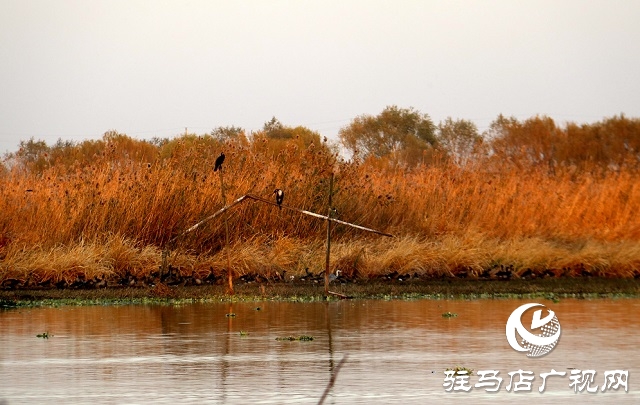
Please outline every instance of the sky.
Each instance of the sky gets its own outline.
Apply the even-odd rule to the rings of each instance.
[[[523,120],[538,115],[548,115],[558,122],[590,123],[620,114],[640,118],[640,0],[565,0],[559,1],[495,0],[387,1],[365,0],[280,1],[44,0],[0,0],[0,154],[16,151],[21,140],[43,140],[52,146],[58,139],[76,141],[99,139],[111,129],[139,139],[172,138],[185,132],[203,134],[219,126],[237,126],[249,131],[258,130],[274,116],[287,126],[305,126],[332,139],[359,114],[377,115],[387,106],[411,107],[429,115],[436,124],[448,118],[472,120],[482,132],[501,114]]]

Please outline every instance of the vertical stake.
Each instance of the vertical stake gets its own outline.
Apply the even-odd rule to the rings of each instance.
[[[330,176],[329,193],[329,202],[327,218],[327,234],[326,249],[325,272],[325,295],[328,296],[329,294],[329,286],[330,264],[330,241],[331,225],[332,223],[331,218],[331,214],[333,185],[334,175],[332,171]]]
[[[229,247],[229,232],[227,216],[225,215],[224,219],[225,229],[225,248],[226,252],[227,266],[228,284],[229,294],[233,295],[234,293],[232,272],[231,265]],[[220,173],[221,189],[223,204],[226,208],[227,203],[223,178],[223,170],[224,169],[220,168]]]
[[[163,280],[163,278],[168,268],[168,262],[169,250],[165,248],[162,252],[162,260],[160,272],[160,280]]]

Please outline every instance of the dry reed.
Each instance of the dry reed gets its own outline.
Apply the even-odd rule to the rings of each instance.
[[[219,177],[213,175],[213,161],[222,149],[227,156],[224,166],[228,197],[233,198],[249,193],[269,198],[275,187],[285,190],[287,205],[325,214],[330,171],[336,172],[334,200],[340,219],[398,235],[393,239],[373,237],[344,226],[336,226],[333,232],[332,264],[351,277],[371,278],[393,273],[425,276],[478,275],[497,266],[511,266],[515,276],[549,269],[571,275],[579,269],[605,276],[634,276],[640,273],[640,185],[635,171],[623,169],[600,172],[559,167],[553,174],[543,168],[518,169],[515,165],[474,164],[462,168],[442,162],[407,170],[390,168],[378,170],[376,164],[345,162],[323,144],[306,146],[294,141],[280,143],[278,151],[271,149],[268,141],[217,143],[206,137],[185,137],[158,146],[117,136],[84,162],[51,161],[38,171],[17,165],[0,174],[0,282],[10,279],[38,283],[111,278],[142,277],[158,271],[162,249],[172,249],[171,263],[181,274],[200,279],[222,272],[226,264],[222,221],[213,221],[169,244],[172,238],[221,207]],[[255,202],[246,202],[229,213],[232,267],[238,276],[253,273],[274,277],[286,273],[298,277],[321,270],[325,222]]]

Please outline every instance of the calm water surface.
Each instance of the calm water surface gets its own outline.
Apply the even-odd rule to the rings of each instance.
[[[510,300],[446,301],[367,301],[357,300],[323,303],[288,303],[278,302],[170,305],[148,305],[45,308],[0,311],[0,405],[47,403],[66,404],[204,404],[261,403],[266,404],[317,403],[341,359],[348,355],[325,402],[329,404],[446,403],[511,403],[517,401],[537,403],[640,403],[640,366],[638,317],[640,299],[586,300],[539,301],[555,311],[562,325],[562,336],[556,348],[546,357],[531,359],[511,349],[505,338],[505,322],[515,308],[530,301]],[[498,393],[490,394],[480,387],[467,392],[446,392],[443,386],[445,368],[458,365],[477,370],[497,369],[504,380]],[[576,394],[569,385],[570,368],[597,370],[594,385],[602,386],[605,370],[629,370],[628,390]],[[531,392],[507,392],[508,373],[520,369],[536,373]],[[540,374],[552,370],[568,372],[565,377],[549,377],[545,393],[539,394]],[[276,337],[306,334],[316,338],[309,342],[276,341]],[[45,331],[54,336],[46,340],[35,336]],[[441,317],[447,311],[459,314],[453,319]],[[470,377],[471,386],[477,382],[478,376]]]

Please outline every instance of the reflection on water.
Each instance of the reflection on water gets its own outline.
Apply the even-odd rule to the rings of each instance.
[[[640,307],[640,300],[619,300],[565,300],[555,304],[549,301],[541,302],[556,311],[562,327],[562,336],[556,348],[546,357],[532,359],[512,350],[505,339],[505,324],[510,312],[527,301],[507,300],[449,301],[367,301],[355,300],[325,303],[285,303],[281,302],[198,304],[171,306],[72,307],[0,311],[0,405],[35,403],[82,403],[103,404],[150,403],[170,404],[237,403],[317,403],[342,357],[349,354],[325,403],[343,404],[459,402],[463,400],[478,403],[510,403],[518,399],[538,403],[639,403],[640,393],[634,379],[640,375],[640,363],[637,314]],[[492,395],[479,387],[468,392],[445,392],[443,370],[458,365],[477,370],[497,369],[505,380],[499,392]],[[575,393],[569,386],[570,368],[597,370],[595,385],[602,385],[605,370],[629,369],[629,392]],[[508,372],[522,369],[536,373],[531,392],[507,392]],[[567,377],[548,378],[545,393],[538,394],[539,374],[552,370],[567,371]],[[275,341],[278,336],[314,335],[313,342]],[[449,310],[459,315],[450,319],[441,316]],[[54,337],[44,339],[35,336],[46,331]],[[471,385],[477,382],[477,376],[470,377]]]

